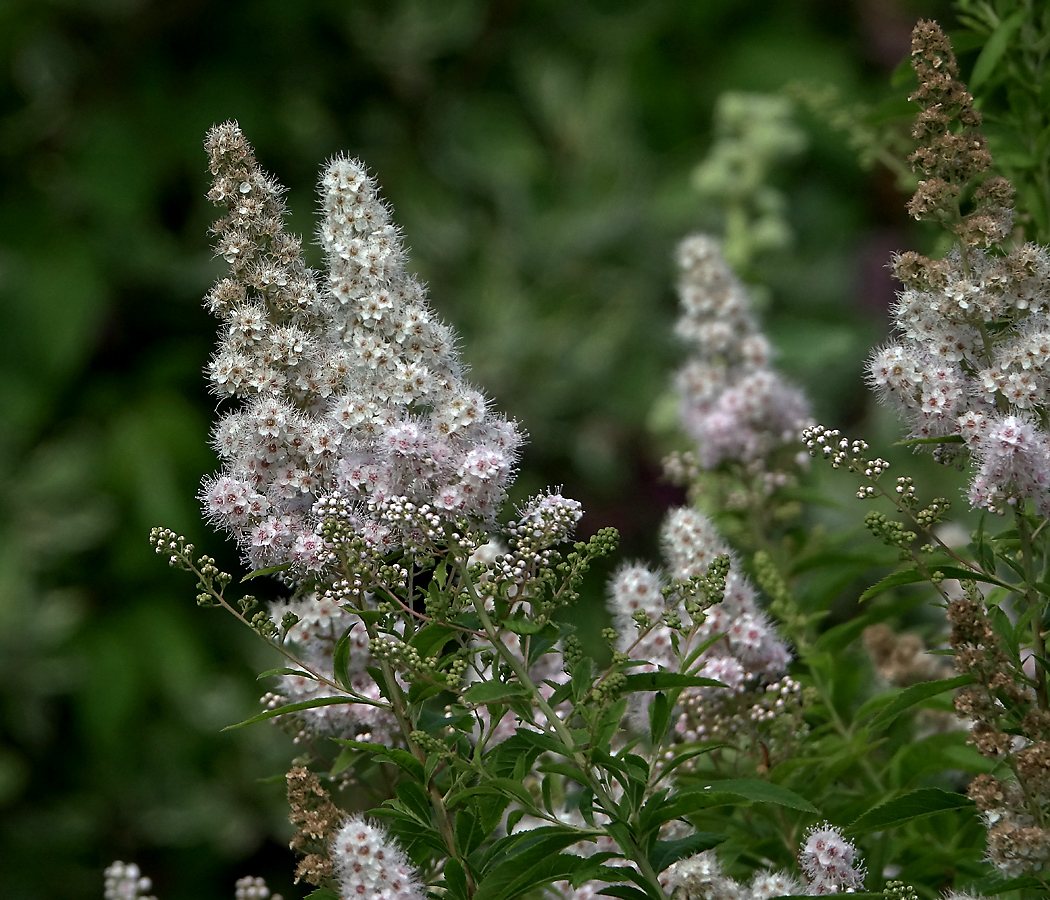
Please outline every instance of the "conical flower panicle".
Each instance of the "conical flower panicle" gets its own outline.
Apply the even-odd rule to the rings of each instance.
[[[373,543],[395,547],[401,538],[373,509],[393,497],[431,508],[447,521],[466,516],[490,523],[502,503],[523,438],[515,424],[492,411],[482,394],[465,381],[451,329],[436,318],[427,301],[425,287],[405,271],[405,249],[375,183],[359,162],[344,158],[333,159],[321,177],[321,240],[329,272],[321,279],[303,264],[300,241],[284,232],[282,188],[259,168],[252,149],[234,122],[213,127],[206,141],[214,183],[208,197],[228,210],[215,226],[217,253],[231,265],[231,276],[219,282],[206,299],[209,309],[223,320],[219,344],[208,367],[214,393],[237,402],[214,426],[213,442],[223,461],[222,471],[205,483],[200,495],[208,518],[230,531],[254,567],[292,562],[307,569],[322,569],[327,561],[318,501],[349,503],[355,529]]]
[[[693,354],[676,376],[676,386],[681,399],[681,419],[686,432],[697,442],[700,467],[709,470],[728,460],[760,468],[779,447],[795,441],[809,417],[808,404],[802,392],[786,383],[771,366],[772,351],[753,314],[747,290],[724,259],[719,242],[707,235],[694,235],[681,242],[678,249],[680,317],[675,330],[691,347]]]

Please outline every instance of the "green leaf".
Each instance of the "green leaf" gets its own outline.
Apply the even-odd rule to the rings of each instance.
[[[968,85],[971,91],[975,90],[987,80],[993,72],[1006,51],[1015,33],[1023,23],[1028,14],[1026,9],[1021,8],[1000,22],[998,26],[988,39],[976,61]]]
[[[586,774],[575,766],[561,763],[544,763],[538,767],[538,771],[544,773],[551,773],[560,775],[584,786],[588,785]]]
[[[465,871],[461,863],[454,858],[448,857],[445,862],[443,870],[444,881],[447,894],[453,900],[465,900],[468,896]]]
[[[812,813],[820,813],[811,803],[787,788],[759,779],[730,779],[714,782],[709,785],[685,789],[658,803],[648,801],[639,813],[639,824],[644,832],[652,831],[664,823],[713,806],[736,804],[742,798],[760,802],[768,802]]]
[[[586,833],[576,829],[560,826],[547,826],[514,834],[495,842],[485,856],[483,876],[473,900],[504,900],[519,896],[527,890],[551,881],[569,878],[576,867],[587,862],[582,857],[561,855],[562,850],[585,837]]]
[[[729,745],[721,743],[711,743],[701,747],[675,754],[670,761],[665,762],[661,768],[660,773],[655,783],[657,783],[681,765],[689,760]]]
[[[625,692],[656,691],[671,688],[694,687],[725,687],[723,683],[713,679],[690,675],[659,671],[657,672],[633,674],[625,676]]]
[[[454,793],[447,799],[446,803],[450,808],[472,797],[488,795],[496,795],[513,799],[529,809],[535,809],[535,803],[532,797],[522,783],[508,778],[497,778],[487,779],[483,784],[470,787]]]
[[[545,628],[549,627],[550,623],[538,623],[521,614],[507,618],[502,624],[507,630],[520,635],[533,635],[542,632]]]
[[[432,823],[432,812],[429,797],[419,783],[415,781],[402,781],[395,787],[395,792],[399,800],[406,810],[416,817],[422,825],[429,827]]]
[[[348,669],[352,647],[352,640],[353,626],[344,632],[336,643],[333,652],[333,667],[335,678],[342,687],[351,690],[352,686],[349,681]]]
[[[931,570],[939,571],[946,577],[962,581],[969,580],[991,584],[1011,590],[1013,589],[1010,585],[995,577],[976,570],[949,565],[931,566]]]
[[[578,704],[589,691],[591,687],[593,676],[593,661],[588,657],[583,657],[573,668],[571,679],[572,691],[572,696]]]
[[[341,900],[339,894],[335,891],[329,888],[317,888],[307,895],[303,900]]]
[[[309,709],[332,705],[357,703],[351,697],[324,697],[311,700],[297,702],[266,711],[241,722],[227,726],[222,731],[231,730],[291,713]]]
[[[623,884],[610,885],[602,889],[598,894],[618,898],[618,900],[653,900],[648,894],[631,885]]]
[[[709,787],[712,791],[733,793],[754,801],[771,803],[811,813],[819,813],[819,810],[804,798],[787,788],[761,779],[730,779],[712,782]]]
[[[881,710],[869,725],[871,731],[876,732],[885,728],[903,711],[938,694],[958,688],[972,683],[975,678],[971,675],[961,675],[953,678],[917,684],[901,690],[897,697]]]
[[[884,830],[901,825],[906,822],[945,811],[963,808],[974,808],[973,802],[964,795],[937,788],[921,788],[902,795],[879,805],[867,811],[855,820],[846,831],[853,833],[859,833]]]
[[[483,704],[503,702],[513,699],[520,699],[530,696],[528,689],[519,683],[494,680],[478,682],[470,686],[463,694],[464,701],[474,704]]]
[[[272,575],[290,569],[292,565],[291,561],[283,564],[277,565],[255,570],[242,577],[241,584],[258,577]]]
[[[387,759],[396,765],[414,779],[420,782],[424,781],[424,767],[412,753],[401,748],[391,747],[381,743],[365,742],[342,739],[333,739],[339,744],[347,748]]]
[[[650,737],[652,746],[656,748],[660,746],[669,728],[673,704],[664,692],[657,692],[654,697],[649,707]]]
[[[699,852],[713,848],[726,839],[726,835],[718,833],[704,832],[696,832],[687,837],[678,840],[668,841],[657,841],[649,855],[649,861],[655,871],[659,874],[675,862]]]
[[[418,631],[409,642],[409,645],[416,649],[422,658],[429,658],[437,654],[456,633],[456,629],[442,623],[428,623]]]
[[[864,602],[895,587],[918,582],[925,580],[925,576],[917,569],[912,568],[890,574],[863,592],[859,598],[859,602]]]

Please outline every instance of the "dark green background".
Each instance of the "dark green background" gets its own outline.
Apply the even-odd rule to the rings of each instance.
[[[677,495],[657,479],[663,444],[651,415],[680,356],[670,330],[676,313],[671,252],[688,230],[718,224],[689,189],[689,174],[709,146],[712,105],[723,90],[776,91],[797,78],[834,82],[846,98],[876,102],[908,92],[889,85],[916,17],[935,15],[951,26],[946,4],[932,0],[684,0],[485,2],[478,0],[226,0],[0,0],[0,727],[0,895],[7,899],[101,897],[101,869],[114,858],[136,859],[152,877],[161,900],[229,898],[238,875],[261,874],[294,898],[281,787],[259,781],[282,773],[295,751],[287,737],[267,726],[219,733],[257,708],[255,672],[274,663],[260,643],[219,613],[197,610],[190,581],[149,552],[147,531],[159,523],[181,531],[235,572],[238,562],[223,540],[200,524],[194,492],[216,463],[205,442],[213,408],[201,375],[214,337],[199,301],[222,269],[209,250],[203,134],[215,122],[237,117],[266,167],[289,187],[293,230],[312,234],[317,169],[336,152],[361,156],[378,176],[437,310],[456,327],[475,381],[530,432],[518,494],[559,483],[586,507],[585,532],[610,523],[623,529],[627,555],[649,553],[658,516]],[[766,317],[786,370],[812,394],[821,420],[847,426],[868,413],[860,372],[867,349],[881,334],[892,289],[885,267],[890,250],[909,247],[902,199],[887,172],[861,172],[841,137],[808,116],[809,151],[779,175],[798,242],[791,252],[765,263],[775,297]]]

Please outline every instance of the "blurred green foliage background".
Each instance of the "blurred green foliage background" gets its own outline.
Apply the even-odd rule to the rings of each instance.
[[[711,110],[724,90],[777,91],[800,79],[835,85],[844,101],[901,106],[909,87],[889,85],[917,17],[953,22],[943,0],[164,0],[0,0],[0,591],[0,895],[7,899],[101,897],[101,870],[115,858],[136,860],[152,878],[161,900],[230,898],[235,877],[258,873],[293,898],[281,776],[295,750],[288,738],[268,726],[220,732],[257,709],[256,671],[274,664],[254,635],[193,605],[191,584],[150,552],[147,531],[159,523],[180,531],[234,572],[239,564],[224,540],[201,524],[194,495],[201,477],[216,466],[206,438],[214,407],[201,378],[214,328],[199,301],[223,268],[208,248],[204,130],[226,118],[238,118],[264,166],[289,187],[293,230],[312,234],[317,168],[337,152],[361,156],[377,174],[437,310],[457,328],[474,380],[531,433],[519,480],[520,495],[557,483],[585,503],[587,533],[609,523],[622,529],[627,555],[649,552],[659,515],[677,496],[658,477],[663,440],[654,410],[681,355],[674,341],[673,246],[689,230],[720,225],[690,187],[690,174],[711,143]],[[796,243],[758,272],[773,286],[765,317],[785,370],[811,393],[820,420],[846,428],[869,413],[860,371],[868,348],[883,332],[893,289],[886,268],[890,251],[911,246],[903,198],[887,170],[862,171],[843,136],[816,115],[802,115],[809,149],[777,176]]]

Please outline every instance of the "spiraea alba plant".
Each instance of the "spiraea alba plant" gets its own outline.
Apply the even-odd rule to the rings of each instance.
[[[313,885],[312,900],[513,900],[543,896],[552,900],[741,900],[865,891],[896,900],[943,895],[1045,896],[1050,855],[1050,732],[1045,651],[1050,481],[1047,350],[1050,339],[1050,259],[1043,248],[1015,240],[1008,182],[993,175],[979,116],[939,27],[920,22],[912,54],[920,82],[915,165],[925,177],[909,209],[946,227],[954,244],[942,260],[904,253],[894,263],[904,287],[896,312],[898,337],[872,355],[868,375],[878,394],[904,414],[913,444],[972,471],[965,497],[985,514],[968,548],[948,538],[946,499],[923,500],[912,478],[887,476],[888,463],[836,431],[810,423],[805,395],[780,377],[743,285],[712,236],[691,236],[679,247],[681,335],[690,355],[675,380],[687,449],[668,468],[689,490],[690,504],[668,512],[659,537],[664,563],[621,562],[610,580],[604,646],[584,646],[573,625],[582,582],[593,562],[616,549],[611,528],[574,542],[581,505],[553,490],[505,510],[523,436],[465,377],[451,329],[435,317],[373,178],[359,162],[338,157],[321,174],[323,274],[305,267],[299,240],[284,232],[282,188],[264,172],[235,122],[208,133],[217,252],[231,268],[206,298],[221,334],[208,370],[221,409],[212,437],[223,466],[200,490],[205,516],[235,539],[252,577],[276,576],[286,596],[264,608],[252,596],[232,597],[232,577],[168,529],[152,532],[156,551],[197,576],[199,603],[227,608],[285,657],[258,716],[291,731],[303,753],[286,775],[299,879]],[[859,498],[889,501],[897,518],[873,510],[864,523],[887,548],[860,549],[854,533],[830,533],[801,505],[804,449],[860,476]],[[133,864],[107,870],[106,898],[141,898],[151,886]],[[827,620],[837,589],[903,561],[897,568]],[[237,897],[268,898],[267,885],[251,877],[238,884]],[[951,677],[923,648],[939,642],[958,672]],[[918,620],[925,634],[899,633]]]

